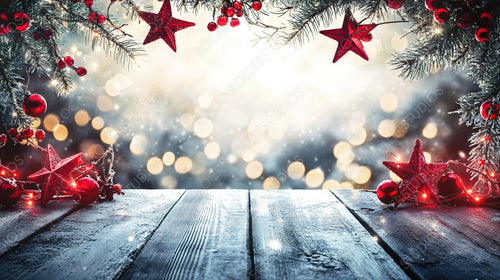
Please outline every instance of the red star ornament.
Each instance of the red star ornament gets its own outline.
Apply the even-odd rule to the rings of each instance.
[[[448,168],[448,164],[444,163],[426,163],[420,140],[417,139],[409,163],[404,163],[385,161],[383,163],[384,165],[402,179],[401,185],[399,190],[401,197],[395,204],[396,207],[402,202],[420,191],[424,191],[429,190],[432,201],[439,204],[439,200],[433,179]]]
[[[139,16],[151,26],[150,30],[148,34],[143,43],[144,45],[161,38],[171,47],[174,52],[176,52],[176,42],[174,33],[181,30],[195,25],[195,23],[185,21],[178,19],[172,17],[171,5],[169,0],[165,0],[158,14],[141,11],[138,12]]]
[[[47,145],[47,154],[45,167],[29,176],[28,179],[42,185],[42,190],[41,205],[44,206],[53,196],[57,194],[59,190],[65,190],[78,197],[80,197],[76,189],[73,185],[73,179],[71,174],[77,165],[81,164],[82,153],[77,154],[61,160],[51,145]]]
[[[376,24],[358,25],[357,21],[354,18],[349,10],[347,10],[344,19],[342,28],[338,29],[324,30],[320,31],[320,33],[339,42],[335,55],[333,59],[333,64],[337,61],[349,51],[351,51],[355,53],[364,59],[369,61],[369,59],[363,48],[361,38],[369,33],[377,26]]]

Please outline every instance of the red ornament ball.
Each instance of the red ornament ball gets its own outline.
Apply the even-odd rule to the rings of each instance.
[[[45,134],[44,130],[40,129],[39,129],[35,131],[35,138],[39,140],[41,140],[45,138]]]
[[[491,14],[487,12],[482,12],[480,16],[478,22],[481,27],[490,27],[493,23],[493,18]]]
[[[93,1],[91,0],[85,0],[85,2],[84,2],[87,7],[91,8],[93,4]]]
[[[217,24],[220,26],[224,26],[228,23],[228,19],[227,16],[223,15],[220,15],[217,20]]]
[[[69,66],[72,66],[74,63],[74,59],[70,56],[66,56],[64,59],[64,63]]]
[[[230,26],[232,27],[236,27],[240,25],[240,22],[238,18],[232,18],[230,22]]]
[[[7,140],[7,135],[3,134],[0,134],[0,143],[5,143]]]
[[[85,76],[87,74],[87,70],[83,67],[79,67],[76,71],[79,76]]]
[[[212,32],[216,30],[217,28],[217,24],[214,22],[210,22],[209,24],[208,22],[207,29],[211,32]]]
[[[258,11],[262,8],[262,4],[261,1],[254,1],[252,5],[253,10]]]
[[[489,41],[490,36],[491,32],[488,28],[480,28],[476,31],[475,36],[477,40],[478,41],[482,43]]]
[[[373,36],[371,33],[369,33],[367,34],[361,38],[361,41],[366,42],[370,42],[372,40]]]
[[[62,60],[59,60],[57,64],[58,66],[58,67],[62,69],[66,67],[66,63]]]
[[[91,178],[84,178],[80,179],[76,182],[76,186],[77,190],[80,195],[80,199],[76,201],[82,204],[90,204],[96,201],[99,196],[99,186],[97,182]]]
[[[99,15],[98,18],[98,22],[100,23],[104,23],[106,19],[107,18],[103,15]]]
[[[7,206],[11,206],[17,203],[19,200],[21,193],[21,192],[15,183],[13,183],[3,179],[0,179],[0,204]]]
[[[489,117],[490,120],[496,119],[498,116],[500,112],[500,107],[496,102],[489,100],[490,101],[486,101],[481,105],[480,110],[482,116],[486,121]]]
[[[398,185],[394,182],[389,180],[388,180],[381,182],[378,186],[376,192],[378,198],[382,203],[387,204],[391,204],[395,202],[396,198],[396,197],[399,193]]]
[[[11,128],[8,130],[8,134],[12,137],[15,137],[18,133],[17,129],[15,128]]]
[[[230,17],[234,16],[235,14],[235,9],[233,7],[229,7],[228,9],[227,7],[226,15]]]
[[[457,175],[453,173],[449,173],[444,175],[439,179],[439,180],[437,184],[438,192],[438,194],[447,198],[451,198],[456,196],[464,192],[464,186],[462,181],[460,177]]]
[[[27,128],[23,129],[21,133],[24,138],[31,138],[33,135],[33,130],[30,128]]]
[[[242,3],[238,1],[235,1],[233,4],[234,9],[238,10],[238,11],[242,9]]]
[[[402,7],[404,3],[404,0],[386,0],[386,5],[390,8],[394,9],[398,9]]]
[[[53,31],[49,29],[50,30],[46,30],[44,33],[44,36],[48,39],[52,38],[53,34]]]
[[[97,13],[92,11],[93,12],[90,12],[88,16],[89,20],[94,21],[97,19]]]
[[[463,12],[459,14],[458,14],[456,18],[457,25],[461,28],[463,29],[467,28],[471,26],[473,22],[471,14],[468,12]]]
[[[4,35],[8,34],[10,30],[9,21],[7,15],[3,14],[0,14],[0,35]]]
[[[32,117],[38,117],[45,113],[47,106],[46,99],[45,101],[44,97],[38,94],[32,94],[25,99],[23,103],[23,111],[28,115]]]
[[[425,3],[426,8],[431,11],[434,11],[442,6],[442,0],[426,0]]]
[[[22,12],[17,12],[19,13],[15,13],[13,17],[15,22],[16,22],[17,27],[16,28],[18,31],[23,32],[27,30],[30,24],[30,20],[27,14]]]
[[[435,10],[434,14],[434,18],[437,23],[441,23],[441,24],[446,22],[450,17],[450,15],[449,11],[445,8],[440,8],[436,10]]]
[[[35,30],[32,34],[33,39],[36,41],[40,40],[42,36],[42,34],[40,32],[36,31]]]

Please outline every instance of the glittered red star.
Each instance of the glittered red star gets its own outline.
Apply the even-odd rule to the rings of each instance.
[[[349,51],[352,51],[360,56],[365,60],[369,60],[369,59],[363,48],[361,40],[364,36],[371,32],[377,25],[376,24],[358,25],[357,21],[354,18],[349,10],[347,10],[344,19],[342,28],[338,29],[324,30],[320,31],[320,33],[339,42],[333,61],[334,64],[337,61]]]
[[[59,190],[65,190],[70,192],[71,194],[79,196],[78,192],[76,190],[72,185],[73,179],[71,174],[77,165],[81,163],[82,153],[77,154],[61,160],[51,145],[47,145],[47,154],[45,167],[29,176],[28,179],[33,181],[42,185],[42,192],[41,203],[43,207],[53,196],[57,194]]]
[[[434,183],[434,178],[444,171],[448,168],[448,164],[444,163],[426,163],[420,140],[417,139],[409,163],[403,163],[387,161],[382,163],[402,179],[399,191],[402,198],[397,201],[395,206],[397,206],[403,201],[414,195],[419,191],[427,193],[427,189],[430,193],[430,197],[435,203],[439,203],[439,199],[437,193]]]
[[[158,14],[141,11],[138,12],[139,16],[151,26],[150,30],[148,34],[143,43],[144,45],[161,38],[176,52],[176,44],[175,37],[174,33],[181,30],[195,25],[195,23],[185,21],[178,19],[172,17],[171,5],[169,0],[165,0]]]

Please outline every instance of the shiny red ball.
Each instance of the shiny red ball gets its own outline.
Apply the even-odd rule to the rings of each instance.
[[[59,60],[57,64],[58,64],[58,67],[62,69],[66,67],[66,63],[62,60]]]
[[[97,13],[95,12],[90,12],[88,16],[89,20],[94,21],[97,19]]]
[[[252,5],[252,7],[255,11],[259,11],[262,7],[262,3],[259,1],[254,1]]]
[[[38,94],[32,94],[25,99],[23,103],[23,111],[28,115],[34,117],[38,117],[45,113],[47,108],[47,103],[43,96],[42,96]]]
[[[490,120],[497,118],[500,112],[500,106],[495,102],[490,100],[483,103],[482,104],[480,110],[482,116],[486,121],[489,117]]]
[[[239,10],[243,9],[242,8],[242,3],[238,1],[235,1],[233,4],[234,9]]]
[[[386,5],[390,8],[394,9],[398,9],[402,7],[404,3],[404,0],[386,0]]]
[[[209,24],[208,22],[207,29],[211,32],[212,32],[216,30],[217,28],[217,24],[214,22],[210,22]]]
[[[480,28],[476,31],[475,36],[477,40],[478,41],[482,43],[489,41],[490,35],[491,35],[491,31],[487,28]]]
[[[15,28],[19,31],[22,32],[26,31],[29,27],[30,23],[30,20],[27,14],[22,12],[17,12],[19,13],[15,13],[13,17],[15,22],[16,22],[17,27]]]
[[[107,18],[103,15],[99,15],[98,18],[98,22],[100,23],[104,23],[106,19]]]
[[[19,200],[21,193],[19,189],[15,184],[3,179],[0,179],[0,204],[7,206],[11,206],[17,203]]]
[[[8,34],[10,30],[9,21],[7,15],[3,14],[0,14],[0,35],[4,35]]]
[[[80,195],[80,199],[78,201],[79,203],[84,204],[90,204],[96,201],[99,196],[99,186],[97,182],[91,178],[81,178],[83,179],[79,179],[76,183],[76,186],[77,190]]]
[[[3,134],[0,134],[0,143],[5,143],[7,140],[7,135]]]
[[[391,204],[395,202],[396,201],[396,197],[399,193],[398,185],[394,182],[389,180],[388,180],[381,182],[378,186],[376,192],[378,199],[383,203],[387,204]]]
[[[64,57],[64,63],[69,66],[72,66],[74,64],[74,60],[71,56],[68,56]]]
[[[45,132],[41,129],[39,129],[35,131],[35,138],[39,140],[41,140],[45,138]]]
[[[23,129],[21,133],[24,138],[31,138],[33,135],[33,130],[30,128],[27,128]]]
[[[79,67],[76,71],[79,76],[85,76],[87,74],[87,70],[83,67]]]
[[[473,22],[471,14],[467,12],[463,12],[459,14],[458,14],[456,18],[457,25],[461,28],[463,29],[467,28],[471,26]]]
[[[230,22],[230,26],[233,27],[239,26],[240,24],[240,22],[238,18],[232,18]]]
[[[454,197],[464,192],[464,186],[462,181],[460,177],[457,175],[453,173],[449,173],[444,175],[439,179],[439,180],[437,184],[438,192],[438,194],[447,198],[449,198]]]
[[[426,0],[425,3],[426,8],[431,11],[434,11],[439,8],[442,7],[442,0]]]
[[[217,20],[217,24],[220,26],[224,26],[228,23],[228,19],[227,16],[223,15],[220,15]]]
[[[366,42],[370,42],[372,40],[373,36],[371,33],[369,33],[367,34],[361,38],[361,41]]]
[[[235,14],[235,9],[233,7],[229,7],[228,9],[227,7],[226,15],[230,17],[234,16]]]
[[[490,27],[493,23],[493,18],[491,14],[487,12],[482,12],[480,16],[478,22],[481,27]]]
[[[441,23],[441,24],[446,22],[450,17],[450,15],[449,11],[445,8],[440,8],[436,10],[435,10],[434,14],[434,18],[437,23]]]

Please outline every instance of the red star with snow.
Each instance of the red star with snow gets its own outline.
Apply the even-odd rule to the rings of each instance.
[[[178,19],[172,17],[171,5],[169,0],[165,0],[158,14],[141,11],[138,12],[139,16],[151,26],[150,30],[148,34],[143,43],[144,45],[161,38],[171,47],[174,52],[176,52],[176,42],[174,33],[181,30],[195,25],[195,23],[185,21]]]
[[[42,192],[41,203],[43,207],[53,196],[57,194],[59,190],[65,190],[79,197],[79,194],[72,184],[74,182],[71,174],[77,165],[81,164],[82,153],[77,154],[62,160],[57,154],[51,145],[47,145],[47,151],[46,164],[44,168],[28,176],[28,179],[33,181],[42,185]]]
[[[399,190],[401,197],[400,201],[396,201],[396,207],[403,201],[419,192],[430,192],[430,197],[435,203],[439,203],[439,199],[437,193],[434,183],[434,178],[444,171],[448,168],[448,164],[444,163],[426,163],[420,140],[417,139],[409,163],[403,163],[387,161],[384,161],[383,164],[403,180],[402,181]]]
[[[371,32],[377,25],[376,24],[358,25],[357,21],[354,18],[349,10],[347,10],[344,19],[342,28],[338,29],[324,30],[320,31],[320,33],[339,42],[333,61],[334,64],[337,61],[349,51],[351,51],[355,53],[364,59],[369,61],[369,59],[363,48],[361,40],[364,36]]]

